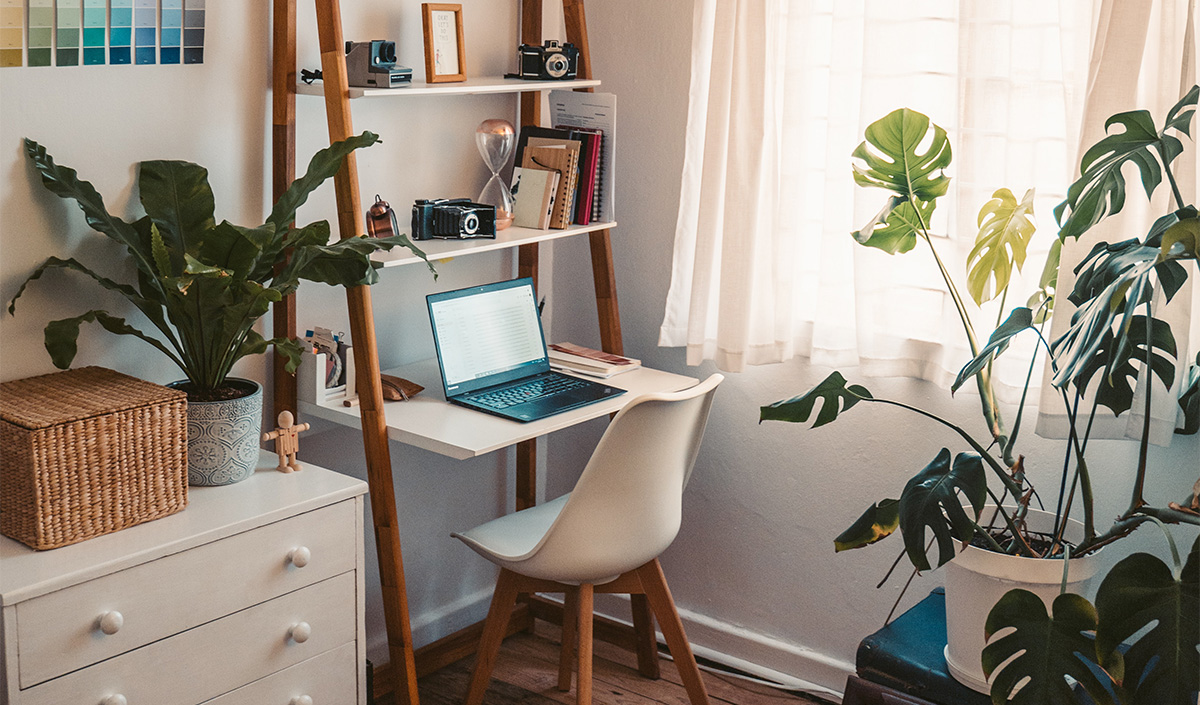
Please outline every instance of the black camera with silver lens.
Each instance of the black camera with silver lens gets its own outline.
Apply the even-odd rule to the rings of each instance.
[[[496,238],[495,219],[495,207],[491,205],[474,203],[467,199],[418,199],[413,206],[412,217],[412,239],[417,240],[450,239]]]
[[[519,68],[517,77],[529,80],[571,80],[576,79],[580,50],[571,43],[561,44],[555,40],[546,40],[542,46],[522,44],[518,47],[518,62]]]
[[[380,88],[392,88],[411,84],[412,69],[396,65],[396,46],[394,41],[373,40],[366,42],[355,42],[347,41],[345,45],[348,80],[349,85],[357,87]]]

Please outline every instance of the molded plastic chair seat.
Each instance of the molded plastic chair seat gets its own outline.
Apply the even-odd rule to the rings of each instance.
[[[645,395],[630,401],[613,419],[571,493],[453,535],[501,568],[467,699],[468,705],[480,705],[517,595],[522,592],[564,592],[565,598],[559,689],[569,691],[571,679],[570,652],[578,629],[578,704],[591,703],[592,597],[597,591],[633,594],[635,632],[644,643],[639,643],[639,666],[644,674],[658,672],[650,610],[655,614],[681,674],[692,705],[708,705],[708,699],[657,557],[674,539],[680,528],[683,490],[693,469],[716,388],[724,378],[716,373],[702,383],[680,392]]]

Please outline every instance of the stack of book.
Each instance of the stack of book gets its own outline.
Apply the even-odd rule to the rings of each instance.
[[[637,369],[642,365],[639,360],[580,346],[572,343],[558,343],[547,345],[551,368],[601,378],[607,378],[625,372]]]
[[[611,139],[605,135],[615,124],[611,119],[616,99],[607,94],[586,94],[587,98],[576,98],[585,95],[567,91],[553,91],[552,96],[555,111],[556,127],[525,126],[521,131],[515,154],[512,189],[516,201],[514,223],[518,227],[564,229],[572,224],[588,225],[594,220],[612,221],[611,192],[605,188],[604,174],[611,171],[612,151]],[[597,102],[605,108],[593,116],[591,102]]]

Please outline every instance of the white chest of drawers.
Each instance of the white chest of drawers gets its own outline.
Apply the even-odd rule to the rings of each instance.
[[[275,454],[264,454],[254,477],[233,486],[189,489],[189,506],[178,514],[60,549],[38,552],[0,536],[0,596],[2,635],[0,654],[1,701],[21,705],[367,705],[365,675],[363,504],[366,483],[307,464],[300,473],[277,473]]]

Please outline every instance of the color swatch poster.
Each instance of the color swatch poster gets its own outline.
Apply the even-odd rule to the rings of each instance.
[[[203,64],[205,20],[205,0],[0,0],[0,67],[33,67],[97,65]]]

